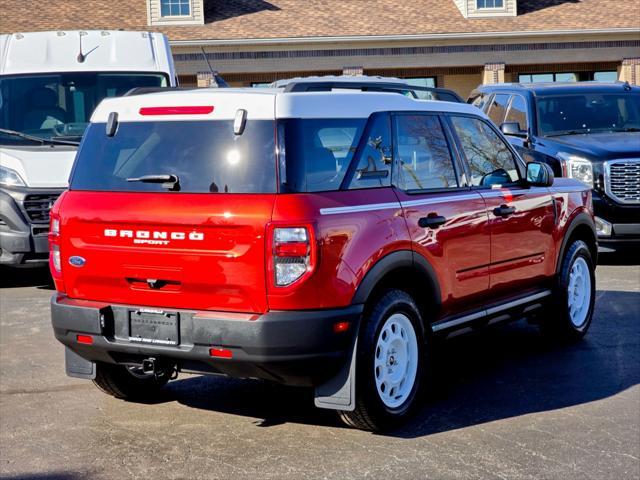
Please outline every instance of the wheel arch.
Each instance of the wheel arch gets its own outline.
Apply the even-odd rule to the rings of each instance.
[[[595,267],[597,263],[598,247],[597,242],[597,238],[594,221],[588,213],[583,211],[576,215],[565,229],[564,237],[561,245],[556,264],[556,273],[559,273],[562,266],[562,260],[569,245],[576,240],[581,240],[585,242],[589,248],[593,261]]]
[[[422,315],[425,332],[431,331],[431,322],[440,310],[441,302],[440,288],[435,271],[427,259],[421,255],[409,250],[401,250],[390,253],[373,265],[365,275],[359,285],[353,298],[352,304],[366,304],[380,292],[388,288],[396,288],[405,291],[410,294],[418,306]]]

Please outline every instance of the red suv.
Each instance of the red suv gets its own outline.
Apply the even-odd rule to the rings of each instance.
[[[231,375],[315,388],[315,405],[338,410],[348,424],[370,430],[389,429],[413,410],[430,362],[428,353],[434,336],[508,319],[530,318],[557,337],[580,338],[590,326],[594,302],[596,242],[589,187],[572,179],[554,180],[550,169],[536,162],[525,165],[502,135],[477,108],[463,104],[417,100],[393,93],[337,92],[294,92],[278,90],[206,89],[127,96],[103,101],[94,113],[79,150],[67,192],[53,206],[51,225],[51,268],[57,291],[52,300],[52,322],[57,339],[65,345],[67,374],[92,380],[105,392],[119,398],[145,401],[181,372]]]

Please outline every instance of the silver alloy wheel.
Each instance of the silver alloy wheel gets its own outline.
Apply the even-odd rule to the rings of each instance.
[[[418,362],[418,348],[417,339],[413,325],[407,316],[402,313],[394,313],[385,322],[377,338],[374,360],[374,376],[379,397],[388,408],[399,408],[408,398],[413,388],[416,378]]]
[[[569,278],[569,284],[567,290],[567,297],[570,319],[574,327],[579,328],[583,326],[586,321],[590,306],[591,296],[591,278],[588,265],[584,258],[578,256],[571,267]]]

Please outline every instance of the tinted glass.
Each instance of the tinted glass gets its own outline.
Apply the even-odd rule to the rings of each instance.
[[[538,121],[540,133],[547,136],[564,135],[574,133],[586,133],[608,131],[621,131],[640,128],[640,95],[635,93],[612,93],[610,94],[580,94],[545,96],[538,97],[536,102],[538,115]]]
[[[396,120],[396,130],[395,134],[398,165],[398,178],[395,183],[403,190],[416,190],[458,187],[449,146],[438,117],[433,115],[397,115]]]
[[[487,186],[508,184],[518,181],[519,177],[515,160],[506,143],[483,121],[473,118],[452,116],[452,121],[471,171],[471,183],[475,186]]]
[[[4,77],[0,78],[0,128],[14,130],[48,139],[58,138],[79,140],[88,124],[91,114],[100,101],[107,97],[121,96],[132,88],[141,87],[158,87],[167,85],[167,78],[161,74],[111,73],[69,73],[67,74],[54,74]],[[34,143],[30,141],[1,135],[0,143]]]
[[[425,77],[421,78],[409,78],[403,80],[409,85],[421,87],[436,87],[436,77]]]
[[[372,120],[372,124],[367,135],[367,139],[366,143],[362,148],[359,154],[359,158],[357,167],[349,186],[350,189],[371,188],[389,186],[391,179],[392,149],[390,119],[388,115],[379,115]]]
[[[511,102],[508,113],[504,121],[505,123],[512,122],[517,122],[520,126],[520,130],[527,130],[528,126],[526,110],[527,108],[525,99],[519,95],[514,95]]]
[[[610,82],[614,82],[618,80],[618,75],[617,71],[604,71],[600,72],[594,72],[593,80],[597,81]]]
[[[283,121],[286,165],[282,191],[289,192],[313,192],[338,190],[341,184],[358,145],[365,124],[367,119],[293,119]]]
[[[71,190],[167,192],[160,183],[128,182],[127,178],[137,178],[147,175],[176,175],[179,179],[181,192],[242,193],[261,193],[276,192],[274,122],[266,120],[248,121],[243,134],[238,136],[233,134],[233,121],[192,121],[140,122],[120,123],[116,135],[109,138],[105,133],[105,124],[92,124],[88,129],[78,154],[70,186]]]
[[[487,114],[492,121],[497,125],[499,125],[502,123],[505,116],[508,103],[510,97],[506,94],[498,94],[493,97]]]
[[[482,93],[475,98],[472,103],[473,105],[482,110],[486,103],[489,98],[489,94]]]

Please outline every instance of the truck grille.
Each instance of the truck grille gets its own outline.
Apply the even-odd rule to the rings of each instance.
[[[607,162],[605,168],[605,192],[614,199],[621,203],[630,204],[640,204],[640,159],[632,159],[630,160],[618,160]]]
[[[25,197],[23,204],[24,209],[30,221],[34,223],[48,223],[50,218],[49,213],[51,208],[58,197],[60,193],[53,193],[51,194],[30,194]]]

